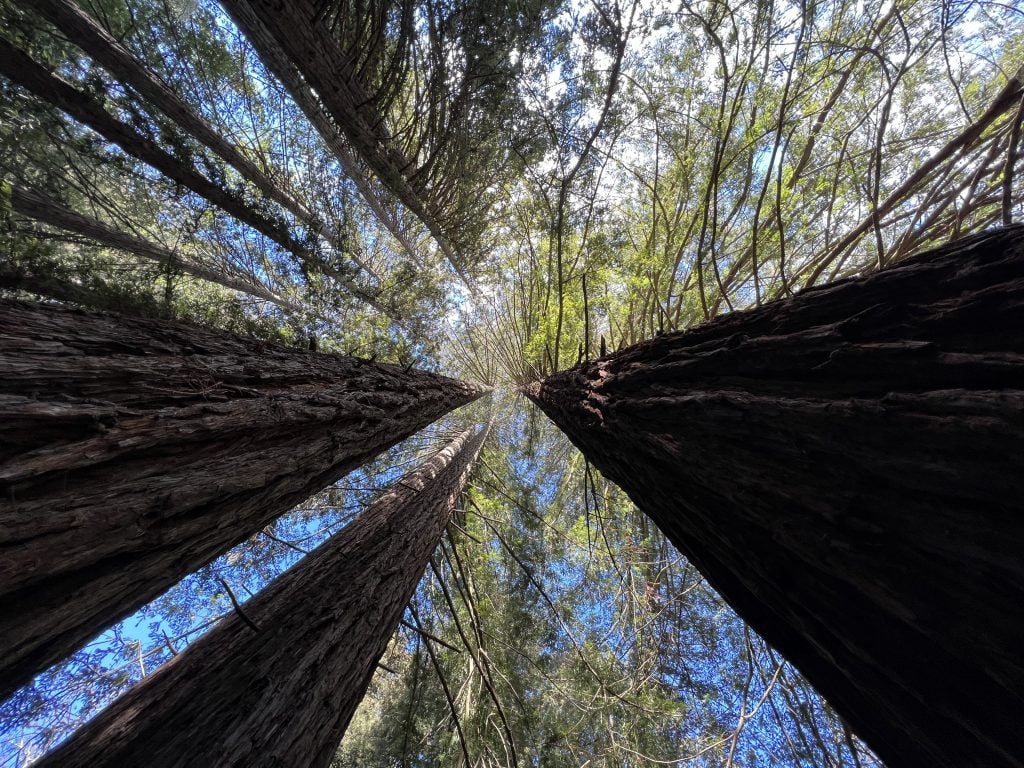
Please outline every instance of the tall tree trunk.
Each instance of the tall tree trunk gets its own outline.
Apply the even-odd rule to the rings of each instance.
[[[318,133],[347,176],[355,185],[375,216],[399,242],[414,262],[421,263],[422,257],[410,234],[404,230],[397,217],[387,210],[387,203],[384,190],[361,165],[331,116],[327,114],[322,104],[297,67],[275,43],[264,25],[246,4],[238,2],[228,9],[239,28],[246,32],[246,37],[255,49],[264,66],[281,84]]]
[[[139,319],[0,300],[0,698],[104,629],[272,521],[278,515],[454,408],[480,396],[480,388],[437,375],[324,354],[299,351],[181,323]]]
[[[0,263],[0,290],[22,292],[59,301],[65,304],[75,304],[91,308],[99,308],[105,311],[119,311],[125,309],[139,315],[138,297],[116,285],[95,276],[83,283],[76,275],[62,275],[54,272],[55,261],[48,259],[35,259],[30,263],[18,262]]]
[[[113,117],[99,100],[70,84],[38,63],[4,37],[0,35],[0,74],[34,95],[69,115],[133,157],[149,165],[170,179],[190,190],[275,242],[290,253],[310,270],[322,271],[328,268],[289,232],[286,223],[262,213],[238,194],[212,181],[197,170],[193,164],[166,151],[154,141],[136,131],[134,127]],[[401,325],[404,321],[400,314],[374,294],[337,270],[330,270],[330,275],[350,294]]]
[[[168,248],[127,233],[119,231],[101,221],[75,212],[35,190],[13,185],[11,189],[11,201],[13,210],[25,216],[63,230],[84,236],[104,245],[141,256],[227,288],[269,301],[285,309],[299,312],[300,306],[287,301],[264,286],[228,276],[207,267],[187,261]]]
[[[806,291],[793,299],[733,314],[683,333],[661,336],[530,385],[527,392],[602,472],[624,489],[748,622],[796,665],[890,766],[1019,766],[1024,750],[1024,612],[1024,226],[973,236],[876,274]]]
[[[18,0],[25,9],[39,14],[56,26],[64,35],[124,83],[128,84],[191,136],[222,158],[265,195],[282,206],[313,232],[324,237],[339,253],[350,257],[362,268],[374,274],[342,241],[340,237],[303,204],[272,180],[265,173],[219,133],[169,87],[72,0]]]
[[[387,130],[385,116],[379,113],[376,103],[356,69],[353,57],[341,49],[322,20],[322,9],[309,0],[297,0],[284,4],[261,0],[223,0],[222,5],[249,40],[266,66],[294,95],[296,79],[285,62],[291,62],[307,85],[315,90],[326,111],[338,126],[356,153],[396,197],[425,224],[453,268],[467,286],[472,283],[459,265],[451,234],[444,226],[444,211],[429,189],[418,188],[412,181],[417,166],[416,159],[404,156]]]
[[[244,605],[244,619],[236,613],[119,700],[38,765],[67,767],[144,766],[155,768],[218,766],[326,768],[438,543],[489,429],[467,430],[427,462],[394,485],[354,521]]]

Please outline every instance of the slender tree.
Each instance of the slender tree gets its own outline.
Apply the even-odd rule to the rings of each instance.
[[[390,191],[427,226],[454,268],[465,279],[443,222],[444,212],[428,191],[411,181],[417,160],[402,152],[387,131],[384,112],[379,108],[380,94],[373,94],[357,68],[361,52],[345,52],[328,30],[317,23],[320,14],[312,4],[304,1],[288,8],[256,0],[227,0],[223,5],[258,52],[263,61],[286,86],[304,81],[314,88],[330,117],[340,128],[355,151]],[[401,8],[401,47],[409,46],[412,4],[407,2]],[[391,65],[390,80],[403,73],[408,64],[402,61],[405,51],[399,51]],[[385,48],[379,39],[370,49],[372,58],[379,58]],[[354,26],[370,26],[367,18],[353,18]],[[297,79],[290,67],[281,67],[282,62],[290,62],[302,79]],[[377,20],[377,13],[367,17]]]
[[[157,767],[207,765],[327,767],[443,532],[489,429],[466,430],[426,463],[400,480],[347,527],[318,548],[168,665],[123,697],[39,764],[43,766],[104,766],[147,765]]]
[[[162,81],[72,0],[40,0],[36,2],[22,2],[24,7],[43,16],[90,56],[122,81],[136,90],[182,129],[229,164],[264,195],[291,213],[311,231],[322,236],[334,247],[351,258],[363,269],[369,269],[346,245],[342,238],[292,194],[277,183],[210,125],[170,87]]]
[[[417,263],[422,262],[422,256],[410,233],[400,220],[400,216],[388,203],[388,193],[358,159],[349,143],[325,109],[316,93],[305,80],[295,63],[277,46],[272,43],[258,19],[244,3],[238,3],[230,10],[241,28],[250,30],[250,44],[255,46],[264,65],[280,83],[319,135],[344,172],[354,183],[373,214],[398,241],[409,256]]]
[[[285,299],[263,286],[226,275],[208,267],[183,259],[170,249],[131,234],[119,231],[101,221],[75,212],[38,191],[12,184],[11,191],[11,203],[14,210],[22,215],[63,230],[84,236],[104,245],[144,257],[194,276],[271,302],[285,309],[298,311],[300,306]]]
[[[480,396],[479,387],[428,373],[357,359],[299,351],[189,325],[6,301],[0,307],[0,520],[0,699],[103,629],[264,526],[287,509],[454,408]]]
[[[1019,461],[1024,452],[1024,226],[969,237],[865,278],[846,280],[750,311],[735,313],[686,332],[663,335],[528,386],[527,392],[604,474],[624,488],[748,622],[792,661],[890,765],[977,766],[1019,765],[1024,746],[1020,717],[1024,677],[1019,650],[1024,639],[1024,480]]]
[[[287,251],[308,269],[325,270],[349,293],[399,324],[404,320],[397,311],[339,270],[331,270],[291,233],[284,221],[267,215],[236,192],[210,180],[189,161],[175,156],[131,125],[116,118],[107,111],[101,100],[78,88],[48,70],[4,37],[0,36],[0,74],[93,130],[128,154],[147,164],[269,238]]]
[[[441,7],[410,0],[363,3],[338,2],[324,5],[298,0],[285,6],[262,0],[226,0],[222,4],[271,70],[299,101],[310,87],[353,151],[385,187],[426,225],[453,267],[467,283],[464,260],[480,236],[482,216],[490,204],[487,191],[500,167],[513,165],[507,150],[494,142],[505,133],[517,98],[511,75],[520,67],[511,63],[515,50],[538,39],[544,15],[542,1],[503,6],[466,0]]]

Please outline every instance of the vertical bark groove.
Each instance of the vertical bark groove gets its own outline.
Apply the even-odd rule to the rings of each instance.
[[[295,504],[482,392],[479,387],[428,373],[354,359],[300,351],[181,323],[133,318],[2,300],[0,312],[0,699],[104,629],[258,530]]]
[[[327,766],[437,545],[489,430],[469,428],[421,467],[406,475],[350,524],[245,604],[245,614],[260,628],[256,632],[237,614],[224,619],[216,628],[81,729],[38,766],[91,767],[144,765],[154,768],[220,766],[320,768]]]
[[[1024,465],[1024,227],[1017,226],[966,238],[882,272],[806,291],[790,300],[730,315],[686,332],[664,335],[533,384],[527,392],[604,474],[622,487],[698,567],[737,611],[796,665],[890,766],[1021,766],[1024,738],[1019,717],[1024,707]]]

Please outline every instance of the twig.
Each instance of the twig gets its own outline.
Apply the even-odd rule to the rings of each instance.
[[[429,639],[457,653],[462,653],[460,649],[444,640],[414,624],[402,619],[400,622],[402,626],[420,634],[425,638]],[[410,605],[408,610],[413,611]]]
[[[222,578],[218,578],[219,582],[225,590],[230,600],[237,615],[253,630],[259,632],[260,628],[243,610],[241,606],[227,582]]]
[[[275,542],[292,549],[302,554],[308,554],[309,551],[289,541],[282,539],[271,533],[270,533],[267,527],[260,532],[265,536]]]
[[[466,766],[473,765],[470,757],[467,744],[456,708],[446,679],[437,660],[429,638],[423,632],[415,609],[410,603],[409,610],[417,626],[418,632],[422,635],[426,649],[439,679],[455,725],[465,761]]]

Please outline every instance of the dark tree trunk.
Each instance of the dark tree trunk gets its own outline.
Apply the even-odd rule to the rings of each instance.
[[[480,388],[437,375],[324,354],[299,351],[181,323],[81,312],[50,306],[0,300],[0,698],[104,629],[264,526],[286,510],[454,408],[480,396]]]
[[[234,614],[118,701],[38,765],[65,768],[143,766],[154,768],[221,766],[318,768],[327,766],[438,543],[488,431],[466,431],[426,463],[397,483],[353,522],[244,605],[244,618]]]
[[[530,385],[528,393],[607,477],[621,486],[752,626],[791,660],[881,756],[893,766],[1020,766],[1024,748],[1024,439],[1024,226],[967,238],[879,273],[806,291],[793,299],[730,315],[683,333],[661,336]]]

